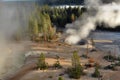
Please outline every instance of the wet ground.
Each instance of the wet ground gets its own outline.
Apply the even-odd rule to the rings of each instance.
[[[96,47],[97,47],[102,50],[105,51],[113,53],[117,53],[115,54],[120,55],[120,32],[94,32],[93,35],[94,40],[96,40]]]

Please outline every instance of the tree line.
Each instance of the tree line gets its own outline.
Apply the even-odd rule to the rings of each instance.
[[[39,41],[41,39],[45,41],[49,41],[56,38],[56,28],[54,27],[66,27],[64,26],[68,23],[71,23],[77,19],[79,18],[79,15],[80,17],[83,12],[84,10],[85,9],[81,10],[81,8],[77,7],[73,8],[69,7],[70,8],[64,8],[50,7],[46,5],[44,6],[37,6],[39,5],[35,6],[35,10],[32,13],[29,19],[29,27],[28,27],[29,35],[33,41],[34,39]],[[40,37],[42,38],[39,38]]]
[[[66,8],[67,7],[63,8],[59,8],[53,7],[52,8],[48,6],[43,6],[41,10],[42,13],[45,13],[49,15],[51,20],[52,24],[58,27],[66,27],[64,26],[68,23],[70,23],[77,19],[82,13],[82,11],[80,7],[70,8],[72,7]]]
[[[43,6],[41,6],[37,5],[35,8],[35,9],[29,19],[29,35],[33,41],[34,39],[39,41],[40,40],[49,41],[56,38],[57,37],[56,34],[56,29],[55,27],[65,28],[65,26],[67,23],[71,23],[75,21],[76,19],[80,18],[81,15],[84,14],[85,11],[86,13],[87,9],[83,7],[84,8],[76,7],[72,8],[72,7],[65,8],[51,7],[47,5]],[[98,30],[102,30],[115,31],[120,31],[119,25],[118,27],[114,29],[109,28],[105,27],[107,28],[102,27],[105,26],[105,25],[101,23],[101,25],[96,25]],[[40,37],[42,38],[39,38]]]
[[[65,4],[71,5],[76,4],[74,5],[79,5],[84,4],[84,0],[44,0],[42,3],[41,0],[36,1],[40,4],[43,3],[41,4],[54,5],[67,5]]]

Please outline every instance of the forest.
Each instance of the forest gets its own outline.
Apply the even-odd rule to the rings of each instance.
[[[45,5],[46,3],[47,5],[84,5],[85,1],[87,1],[87,0],[37,0],[37,3]],[[110,3],[112,1],[113,3],[115,0],[99,0],[102,1],[103,3]],[[116,0],[116,1],[118,1]]]
[[[39,35],[40,36],[38,37],[43,36],[43,39],[46,41],[48,41],[55,38],[56,27],[57,28],[65,28],[65,26],[67,23],[71,23],[75,21],[77,19],[82,15],[82,13],[86,11],[86,9],[84,8],[81,9],[80,7],[70,8],[72,7],[66,8],[62,8],[50,7],[46,5],[44,6],[36,6],[35,12],[34,10],[33,12],[29,19],[29,35],[33,40],[34,38],[32,37],[35,37]]]
[[[29,19],[29,37],[30,35],[31,39],[35,39],[32,37],[35,37],[39,35],[39,37],[42,36],[45,41],[48,41],[57,37],[55,37],[56,30],[60,29],[61,28],[65,28],[65,26],[67,23],[71,23],[75,21],[76,19],[81,18],[81,15],[85,13],[86,11],[87,13],[87,8],[83,7],[82,8],[78,7],[71,8],[73,7],[64,8],[52,7],[47,5],[41,6],[37,5],[35,9],[32,13],[32,14]],[[99,24],[96,21],[97,30],[113,31],[120,31],[120,30],[119,26],[114,29],[112,28],[107,27],[108,26],[107,25],[103,23]],[[105,26],[106,26],[106,27],[102,27]]]
[[[75,5],[73,4],[77,5],[81,5],[84,4],[84,0],[45,0],[41,2],[40,0],[36,1],[40,4],[43,3],[41,4],[54,5],[67,5],[65,4],[71,5]]]

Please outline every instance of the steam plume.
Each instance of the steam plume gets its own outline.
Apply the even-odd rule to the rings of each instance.
[[[19,44],[17,44],[10,41],[10,36],[15,33],[15,32],[21,28],[25,29],[27,26],[28,21],[28,17],[30,13],[33,9],[33,4],[28,2],[0,2],[0,79],[2,79],[2,78],[10,73],[11,73],[21,66],[22,62],[23,58],[22,60],[23,55],[22,52],[21,52],[24,46],[25,45]]]
[[[101,24],[101,23],[105,23],[107,25],[104,27],[108,27],[115,28],[115,27],[120,25],[120,2],[116,0],[108,0],[110,1],[102,0],[103,1],[99,0],[86,0],[85,2],[85,6],[89,7],[88,8],[88,12],[84,13],[80,18],[71,24],[67,24],[66,27],[67,28],[66,32],[69,36],[66,38],[65,42],[69,43],[70,44],[75,44],[79,42],[80,40],[85,38],[89,35],[90,31],[95,30],[96,28],[96,23]]]

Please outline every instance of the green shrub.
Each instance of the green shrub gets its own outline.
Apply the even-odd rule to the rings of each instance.
[[[72,60],[72,67],[67,69],[67,72],[70,78],[72,78],[79,79],[83,73],[83,69],[81,65],[80,66],[80,62],[78,54],[75,50],[73,53]]]
[[[62,68],[62,66],[61,66],[59,61],[56,61],[53,65],[53,67],[61,69],[59,68]]]
[[[95,70],[93,74],[92,73],[92,77],[100,77],[101,76],[99,71],[97,66],[96,68],[95,66]]]
[[[57,79],[60,80],[64,80],[61,76]]]
[[[70,78],[79,79],[83,73],[83,71],[82,67],[78,66],[78,67],[73,68],[69,68],[68,67],[67,72]]]
[[[107,55],[103,57],[105,60],[112,62],[117,59],[113,56],[111,55]]]
[[[56,61],[53,65],[53,67],[58,68],[62,68],[61,63],[60,65],[59,58],[60,58],[57,54],[56,57]]]
[[[38,60],[38,64],[37,64],[39,69],[42,70],[44,70],[48,68],[48,65],[45,61],[45,57],[43,53],[41,53],[39,59]]]
[[[104,69],[108,69],[113,70],[115,69],[115,64],[111,64],[105,67],[104,68]]]

